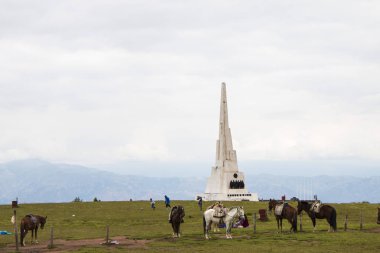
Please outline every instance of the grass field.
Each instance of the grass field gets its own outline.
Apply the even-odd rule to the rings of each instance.
[[[167,220],[169,210],[165,209],[163,202],[156,202],[157,209],[153,211],[147,201],[136,201],[132,202],[100,202],[37,204],[21,204],[17,210],[18,218],[30,213],[48,216],[46,227],[39,234],[40,245],[47,245],[50,235],[50,227],[54,226],[54,239],[76,240],[94,238],[105,238],[107,225],[109,225],[111,237],[122,236],[130,239],[145,240],[144,247],[129,248],[127,252],[220,252],[220,246],[226,252],[352,252],[380,252],[380,225],[376,225],[378,205],[361,203],[357,204],[332,204],[337,210],[338,233],[327,233],[328,227],[326,220],[317,220],[317,231],[313,233],[310,219],[304,214],[303,219],[303,226],[304,232],[293,234],[287,233],[290,226],[285,220],[283,234],[278,234],[275,218],[271,215],[268,222],[257,222],[257,233],[253,234],[252,221],[252,214],[263,208],[267,208],[267,202],[232,202],[223,204],[230,206],[239,204],[243,206],[251,224],[249,228],[232,230],[233,240],[225,240],[223,231],[212,235],[212,240],[206,241],[203,236],[202,215],[195,201],[173,201],[172,205],[180,204],[184,206],[186,212],[185,223],[181,225],[182,237],[178,239],[171,238],[171,227]],[[1,205],[0,210],[0,230],[5,230],[13,232],[13,225],[9,222],[13,212],[10,206]],[[120,247],[92,246],[84,245],[69,252],[126,252],[125,248]],[[9,244],[14,244],[14,235],[0,236],[0,252],[5,251]],[[348,231],[343,231],[345,214],[348,214]],[[363,230],[360,230],[360,212],[363,216]],[[296,207],[296,202],[290,204]],[[204,203],[205,207],[211,203]],[[30,235],[28,234],[28,244]]]

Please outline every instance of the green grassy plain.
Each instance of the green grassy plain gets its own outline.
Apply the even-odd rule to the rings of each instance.
[[[348,252],[380,252],[380,225],[376,225],[378,205],[361,203],[355,204],[332,204],[338,211],[338,233],[327,233],[328,225],[325,220],[317,220],[317,231],[313,233],[310,219],[304,214],[303,219],[303,226],[304,232],[293,234],[287,232],[291,226],[284,220],[284,234],[278,234],[275,218],[269,214],[269,222],[257,222],[257,233],[253,234],[252,221],[252,214],[263,208],[267,208],[267,202],[225,202],[225,206],[239,205],[243,206],[251,224],[249,228],[232,230],[233,240],[225,240],[223,231],[212,235],[212,239],[208,241],[204,239],[202,223],[202,212],[200,212],[196,201],[173,201],[172,205],[184,205],[186,214],[185,223],[181,225],[182,237],[178,239],[171,238],[171,227],[167,220],[169,210],[165,208],[163,202],[156,202],[157,209],[153,212],[148,201],[135,201],[131,202],[94,202],[72,203],[22,204],[17,210],[18,218],[30,213],[48,216],[46,227],[39,235],[40,242],[49,241],[50,226],[54,226],[54,238],[72,240],[96,238],[104,238],[106,233],[106,225],[110,226],[110,236],[123,236],[133,239],[148,239],[147,248],[128,249],[129,252],[220,252],[222,247],[223,252]],[[10,206],[1,205],[0,210],[0,230],[13,231],[13,225],[9,222],[13,212]],[[80,249],[71,252],[126,252],[118,247],[108,248],[92,248],[84,246]],[[7,244],[14,243],[14,235],[9,236],[0,236],[0,253]],[[343,231],[345,214],[348,214],[348,231]],[[360,230],[360,215],[361,211],[363,215],[363,230]],[[296,202],[290,204],[296,207]],[[204,206],[211,204],[205,202]]]

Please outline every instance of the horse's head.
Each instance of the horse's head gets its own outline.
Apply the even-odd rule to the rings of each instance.
[[[270,199],[268,203],[268,209],[271,213],[272,209],[274,209],[275,205],[276,205],[277,201]]]
[[[241,206],[242,207],[238,207],[238,211],[239,219],[244,220],[245,220],[245,215],[243,207]]]
[[[300,214],[303,212],[301,211],[305,211],[307,212],[310,208],[310,206],[311,204],[305,201],[298,201],[297,209],[297,213]]]
[[[40,217],[40,228],[43,229],[46,222],[47,216],[43,217]]]
[[[176,219],[179,217],[181,219],[182,219],[186,216],[185,215],[184,207],[180,205],[176,206],[175,206],[172,208],[171,215],[172,218]],[[177,218],[175,218],[176,216]]]

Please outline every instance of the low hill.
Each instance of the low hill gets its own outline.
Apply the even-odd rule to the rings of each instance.
[[[70,202],[77,196],[86,201],[90,201],[95,197],[102,200],[127,200],[132,199],[146,200],[150,198],[161,201],[166,193],[173,199],[194,199],[196,193],[203,193],[207,178],[184,178],[150,177],[126,175],[121,175],[81,166],[64,164],[55,164],[39,160],[23,160],[0,164],[0,174],[2,189],[0,193],[0,203],[9,203],[17,197],[22,202],[34,203],[39,202]],[[250,191],[259,193],[259,198],[278,198],[284,194],[289,198],[295,196],[304,197],[312,197],[311,192],[316,192],[321,200],[325,202],[355,202],[368,201],[372,203],[380,202],[380,177],[363,178],[353,177],[333,177],[329,176],[303,177],[264,175],[248,176],[246,180]]]

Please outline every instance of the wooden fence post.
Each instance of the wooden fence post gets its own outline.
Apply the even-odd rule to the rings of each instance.
[[[364,229],[363,228],[363,219],[362,210],[360,213],[360,230]]]
[[[300,218],[300,232],[303,232],[302,217],[302,215],[303,215],[301,211]]]
[[[345,218],[344,227],[344,231],[347,231],[347,224],[348,220],[348,216],[346,213]]]
[[[254,234],[256,234],[256,219],[257,221],[256,213],[254,213],[253,220],[253,228],[254,232],[253,230]]]
[[[15,238],[16,248],[16,252],[19,252],[19,247],[18,236],[17,221],[16,211],[14,208],[13,212],[14,218],[14,228]]]
[[[106,228],[106,243],[107,245],[110,241],[109,240],[109,225],[107,225]]]

